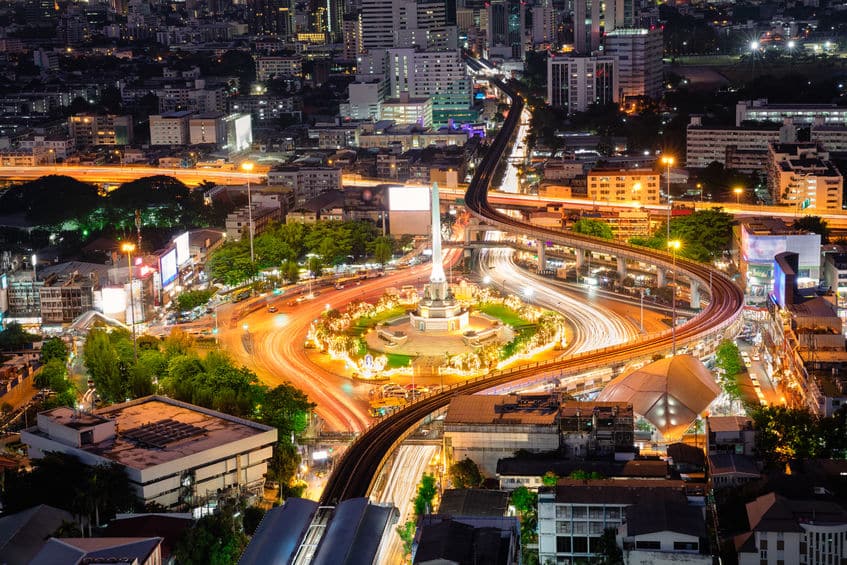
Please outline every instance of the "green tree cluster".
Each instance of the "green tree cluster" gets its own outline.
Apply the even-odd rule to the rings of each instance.
[[[3,331],[0,331],[0,350],[15,350],[27,347],[34,342],[40,339],[38,335],[26,332],[18,322],[10,322]]]
[[[745,370],[744,364],[737,346],[732,340],[722,340],[716,349],[715,360],[715,364],[719,374],[718,381],[725,392],[731,400],[738,400],[741,396],[741,390],[738,382],[738,378]]]
[[[670,222],[670,240],[681,240],[681,249],[677,252],[679,256],[702,262],[708,262],[720,256],[728,247],[731,240],[733,217],[719,209],[697,210],[691,214],[672,218]],[[650,238],[631,238],[629,242],[633,244],[667,251],[667,224],[657,228],[655,233]]]
[[[358,261],[366,257],[372,257],[378,262],[388,262],[395,249],[395,241],[388,236],[381,236],[373,223],[365,221],[342,222],[336,221],[326,221],[310,225],[298,224],[272,224],[261,234],[254,238],[254,263],[250,259],[249,238],[243,237],[239,242],[229,242],[212,254],[207,265],[207,270],[212,280],[231,285],[235,285],[254,276],[260,269],[281,268],[283,279],[296,280],[300,263],[314,273],[319,273],[322,268],[337,265],[347,261]]]
[[[240,510],[235,503],[229,502],[220,506],[215,513],[200,518],[178,541],[174,551],[177,562],[183,565],[228,565],[236,563],[246,547],[249,540],[242,528],[242,522],[237,516]]]
[[[529,549],[530,546],[534,546],[537,542],[537,502],[538,496],[536,492],[529,490],[526,486],[522,486],[515,489],[511,495],[511,503],[517,512],[520,523],[522,562],[530,564],[538,564],[538,550]]]
[[[597,480],[605,478],[601,473],[594,471],[588,472],[584,470],[578,469],[570,473],[568,478],[576,480]]]
[[[847,408],[843,408],[830,417],[820,418],[804,409],[795,409],[782,406],[758,406],[750,413],[756,432],[756,449],[759,457],[770,463],[780,463],[794,459],[829,458],[844,458],[847,454]]]
[[[202,290],[191,290],[180,293],[176,298],[176,306],[179,311],[187,311],[205,305],[215,293],[215,289],[206,289]]]
[[[403,542],[404,551],[404,555],[410,555],[415,534],[417,519],[431,510],[433,501],[437,493],[436,484],[436,480],[433,475],[425,473],[422,477],[417,489],[415,499],[413,499],[414,519],[408,521],[396,527],[396,532]]]
[[[610,225],[606,222],[598,220],[584,218],[576,221],[572,226],[571,230],[575,233],[608,239],[613,239],[613,233]]]
[[[1,493],[4,511],[12,513],[41,504],[46,504],[67,510],[77,519],[79,529],[91,533],[91,529],[112,518],[117,513],[139,509],[139,502],[122,467],[115,463],[91,467],[84,464],[76,457],[60,453],[47,453],[43,458],[34,460],[32,471],[22,470],[18,471],[7,469],[4,474],[4,487]]]
[[[451,465],[447,472],[454,487],[459,489],[468,488],[475,488],[481,486],[484,478],[477,464],[468,457]]]
[[[116,228],[125,230],[134,228],[136,209],[141,213],[142,227],[196,227],[210,225],[212,219],[218,215],[214,208],[205,204],[201,190],[191,190],[184,184],[173,177],[158,175],[142,178],[125,183],[106,195],[100,193],[95,186],[63,175],[49,175],[29,182],[14,186],[0,196],[0,208],[9,213],[23,213],[27,220],[34,224],[62,229],[110,230]]]

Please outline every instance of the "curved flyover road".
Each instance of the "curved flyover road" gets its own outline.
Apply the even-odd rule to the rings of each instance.
[[[423,398],[390,416],[382,419],[360,436],[349,448],[329,479],[321,499],[322,504],[332,504],[350,498],[367,496],[389,454],[423,418],[447,405],[452,397],[458,394],[472,394],[498,385],[530,378],[541,371],[570,371],[627,362],[634,358],[669,351],[672,338],[670,330],[619,345],[566,357],[546,363],[520,367],[492,374]],[[624,244],[530,226],[497,211],[488,203],[487,192],[496,168],[510,141],[524,107],[524,102],[517,93],[504,83],[495,80],[498,87],[512,99],[509,115],[479,167],[467,191],[465,202],[473,214],[505,231],[514,231],[562,245],[587,247],[614,255],[670,268],[673,260],[668,253],[634,247]],[[738,287],[718,271],[707,266],[678,258],[676,264],[679,272],[705,286],[711,278],[710,300],[702,312],[676,330],[676,341],[681,344],[690,343],[723,332],[737,322],[743,308],[743,295]]]

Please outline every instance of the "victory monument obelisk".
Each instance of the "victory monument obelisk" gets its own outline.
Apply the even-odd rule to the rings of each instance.
[[[432,245],[432,267],[429,282],[424,291],[424,298],[419,302],[418,310],[410,315],[411,326],[419,331],[455,331],[460,330],[467,326],[469,321],[469,315],[453,297],[444,270],[441,243],[441,217],[439,193],[437,183],[433,183],[431,191]]]

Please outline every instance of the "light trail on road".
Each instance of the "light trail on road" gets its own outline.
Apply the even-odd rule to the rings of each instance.
[[[240,362],[254,369],[262,382],[272,386],[288,382],[304,391],[317,406],[316,413],[324,422],[326,431],[359,433],[368,427],[373,420],[368,413],[370,384],[337,374],[314,362],[303,345],[311,322],[321,316],[327,307],[342,310],[354,300],[374,301],[384,294],[386,288],[417,284],[421,280],[429,280],[429,263],[389,274],[338,290],[332,287],[320,289],[320,294],[313,299],[291,306],[287,304],[297,295],[290,293],[280,296],[267,296],[260,308],[238,320],[234,325],[222,322],[219,335],[222,345]],[[462,249],[445,250],[444,261],[446,266],[454,264],[461,257]],[[245,350],[243,338],[245,323],[252,338],[252,353]],[[222,309],[223,313],[220,322],[228,321],[230,309]],[[279,311],[274,314],[267,312],[268,305],[276,305]]]
[[[579,353],[623,343],[639,335],[639,328],[610,309],[545,285],[524,271],[513,262],[514,250],[499,248],[483,251],[480,264],[482,273],[507,291],[523,297],[527,301],[561,313],[567,318],[574,333],[568,349],[569,353]],[[532,289],[531,296],[526,295],[526,289]],[[489,262],[495,267],[490,269]]]
[[[402,526],[413,514],[413,501],[415,497],[419,479],[427,469],[438,449],[432,445],[401,445],[396,452],[394,460],[386,479],[386,486],[376,499],[377,503],[392,504],[399,510],[399,517],[398,526]],[[389,540],[384,541],[375,562],[382,565],[403,563],[403,555],[402,540],[393,528],[385,534],[389,536]]]

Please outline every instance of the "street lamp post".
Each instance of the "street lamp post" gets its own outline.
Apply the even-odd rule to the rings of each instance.
[[[678,239],[672,241],[668,241],[668,247],[671,251],[672,255],[673,285],[672,294],[672,355],[676,355],[676,341],[675,337],[676,329],[676,300],[675,300],[677,288],[676,267],[676,252],[681,248],[681,243]]]
[[[134,287],[132,267],[132,253],[136,248],[135,244],[128,242],[124,242],[121,247],[121,250],[125,252],[127,256],[128,265],[131,311],[131,329],[133,344],[134,358],[137,362],[138,357],[137,350],[137,344],[135,324],[136,320],[136,315],[134,303]]]
[[[666,239],[670,241],[670,225],[672,205],[671,188],[671,167],[674,163],[674,158],[671,156],[663,156],[661,162],[667,166],[667,199],[668,203],[667,216],[667,235]]]
[[[251,183],[249,173],[251,173],[254,167],[253,163],[249,161],[241,163],[241,169],[247,173],[248,173],[247,180],[248,208],[248,224],[250,248],[251,264],[255,263],[254,252],[254,229],[252,213]]]
[[[642,334],[644,331],[644,290],[643,286],[640,290],[640,330]]]
[[[736,202],[737,206],[740,205],[740,197],[744,191],[744,189],[740,187],[737,187],[733,189],[733,191],[736,197]]]

